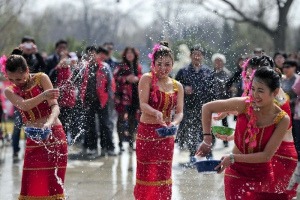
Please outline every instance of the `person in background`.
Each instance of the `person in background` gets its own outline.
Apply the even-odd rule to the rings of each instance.
[[[122,53],[122,61],[115,69],[113,74],[116,82],[115,103],[115,108],[118,114],[117,129],[118,134],[119,138],[119,146],[121,151],[124,151],[122,142],[124,137],[124,124],[125,122],[124,117],[126,113],[128,121],[128,135],[127,137],[129,141],[130,152],[134,151],[134,137],[136,130],[137,125],[137,121],[136,116],[139,109],[138,86],[139,81],[142,75],[141,69],[141,65],[139,63],[139,53],[137,49],[133,47],[126,47]]]
[[[219,53],[214,53],[216,54],[213,54],[211,59],[214,66],[214,90],[217,98],[220,99],[227,99],[231,97],[231,93],[228,87],[226,87],[226,82],[228,82],[231,75],[230,71],[223,65],[226,63],[226,59],[224,55]],[[228,125],[227,116],[222,119],[222,125],[226,127],[228,127]],[[228,141],[223,141],[224,147],[228,147]]]
[[[60,60],[57,66],[49,72],[49,77],[54,87],[59,89],[61,94],[58,100],[58,103],[60,107],[60,113],[59,118],[61,121],[65,131],[67,138],[68,144],[71,144],[71,140],[75,138],[75,122],[77,117],[77,113],[75,109],[76,102],[76,98],[75,89],[76,87],[72,79],[73,71],[77,70],[77,57],[72,56],[66,51],[62,51],[60,54]]]
[[[151,64],[152,72],[143,75],[139,83],[139,94],[140,106],[142,113],[139,124],[136,145],[137,168],[136,173],[136,184],[134,190],[135,199],[140,200],[158,199],[165,200],[171,200],[172,194],[172,166],[174,147],[174,136],[161,137],[157,134],[156,129],[164,127],[172,127],[178,125],[182,119],[183,115],[183,87],[179,82],[169,77],[174,61],[174,56],[172,51],[168,46],[168,42],[163,41],[155,45],[152,53],[148,55],[151,59]],[[176,115],[172,116],[173,108]]]
[[[6,88],[4,93],[6,97],[21,113],[26,127],[32,127],[46,129],[51,129],[51,132],[45,140],[34,140],[28,137],[26,141],[26,145],[20,194],[18,199],[52,199],[61,200],[66,198],[64,194],[64,184],[67,162],[67,147],[65,134],[58,116],[60,111],[57,101],[59,94],[58,90],[54,89],[48,76],[42,72],[36,73],[29,73],[29,68],[24,58],[20,49],[15,49],[7,59],[4,73],[6,73],[9,81],[12,83],[12,86]]]
[[[177,74],[175,78],[178,81],[183,85],[184,91],[184,113],[183,120],[180,124],[177,137],[179,145],[182,149],[186,145],[190,153],[190,162],[183,165],[185,167],[193,167],[196,160],[194,157],[198,146],[203,139],[202,130],[202,124],[198,122],[200,118],[201,120],[202,105],[215,99],[216,99],[214,88],[214,78],[213,71],[209,67],[202,63],[204,58],[205,53],[203,49],[200,45],[194,45],[190,50],[191,63],[187,66],[180,69]]]
[[[60,56],[62,51],[68,51],[68,44],[66,40],[61,39],[57,41],[55,45],[55,53],[47,57],[49,58],[46,59],[47,69],[45,71],[46,74],[50,74],[48,73],[57,66],[60,60]]]
[[[253,52],[254,56],[262,56],[266,53],[265,52],[262,48],[258,47],[254,49]]]
[[[84,150],[83,153],[88,154],[92,157],[97,157],[98,153],[98,136],[96,128],[96,113],[98,116],[98,120],[100,135],[101,155],[104,156],[108,153],[108,156],[116,156],[116,153],[114,151],[114,146],[112,136],[112,131],[110,128],[109,123],[108,102],[109,98],[113,98],[112,83],[112,75],[108,64],[102,61],[107,59],[108,55],[108,51],[104,47],[100,46],[95,50],[95,47],[91,46],[86,48],[86,52],[88,55],[88,61],[83,72],[83,77],[81,87],[80,96],[86,111],[86,118],[85,116],[86,124],[84,142],[83,146]]]
[[[118,64],[117,59],[113,57],[114,46],[113,42],[106,42],[103,44],[103,48],[104,47],[108,50],[109,54],[108,55],[108,59],[105,60],[105,61],[110,67],[112,72],[114,72],[115,68]]]
[[[283,64],[285,60],[286,58],[287,60],[287,56],[286,53],[282,51],[279,51],[275,53],[273,57],[275,64],[275,68],[279,68],[283,74]]]

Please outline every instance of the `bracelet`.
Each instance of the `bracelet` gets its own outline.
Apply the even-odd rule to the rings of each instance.
[[[201,142],[207,146],[211,147],[213,145],[211,144],[206,143],[204,140]]]
[[[213,136],[209,133],[203,133],[203,136]]]
[[[229,155],[230,157],[230,161],[232,165],[235,161],[234,158],[234,156],[231,151]]]

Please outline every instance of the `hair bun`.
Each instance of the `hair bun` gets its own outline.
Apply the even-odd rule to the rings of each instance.
[[[164,47],[169,47],[169,45],[168,41],[162,41],[161,40],[160,45],[166,46]]]
[[[11,55],[22,55],[23,51],[21,49],[17,48],[16,48],[12,51]]]

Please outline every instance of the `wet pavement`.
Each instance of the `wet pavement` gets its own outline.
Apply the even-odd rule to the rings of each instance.
[[[68,200],[130,200],[134,199],[133,192],[135,181],[136,159],[135,152],[131,153],[128,150],[128,143],[125,143],[125,150],[121,155],[100,157],[90,161],[86,160],[68,160],[67,172],[65,182],[65,193]],[[175,200],[211,199],[216,200],[221,200],[225,199],[224,194],[223,174],[199,174],[195,168],[183,168],[181,164],[189,161],[189,153],[178,149],[177,145],[175,145],[172,179],[173,179],[173,192],[172,199]],[[12,157],[12,149],[10,146],[0,150],[0,158],[2,162],[0,165],[0,200],[17,200],[20,191],[23,159],[18,163],[13,164]],[[215,145],[213,155],[215,159],[220,159],[222,155],[229,153],[233,146],[233,142],[229,142],[229,147],[224,148],[223,143],[218,140]],[[77,145],[68,146],[70,153],[75,153],[80,151],[80,147]],[[21,141],[22,149],[24,149],[24,141]],[[21,152],[19,156],[21,158],[24,152]],[[118,148],[115,152],[119,152]]]

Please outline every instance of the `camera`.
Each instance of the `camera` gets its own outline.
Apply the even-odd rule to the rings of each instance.
[[[30,49],[34,46],[32,44],[28,43],[27,43],[23,46],[27,49]]]

